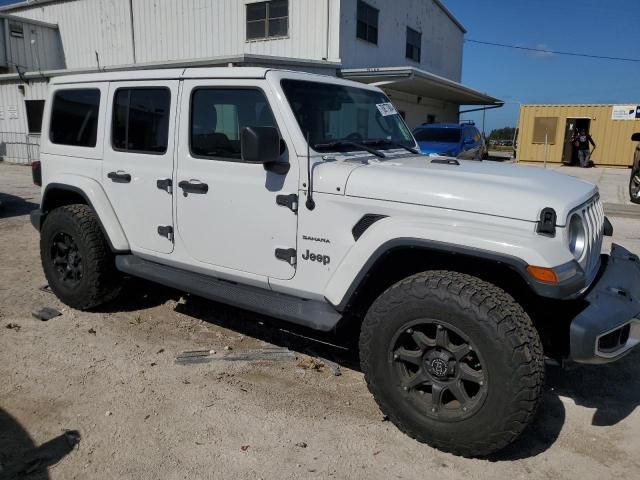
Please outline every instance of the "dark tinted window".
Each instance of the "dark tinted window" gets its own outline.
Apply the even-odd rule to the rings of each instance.
[[[191,102],[191,151],[195,156],[206,157],[214,157],[237,160],[241,160],[240,134],[243,127],[250,126],[266,126],[277,127],[276,123],[266,98],[261,91],[252,89],[235,89],[201,88],[194,91]]]
[[[271,1],[247,4],[246,9],[246,36],[247,40],[260,39],[285,36],[288,34],[288,0],[273,0]]]
[[[112,132],[112,143],[113,149],[146,153],[165,153],[167,149],[170,112],[170,91],[165,88],[133,88],[131,89],[118,89],[114,96],[114,102]]]
[[[414,131],[414,137],[419,141],[445,142],[446,143],[458,143],[461,138],[461,130],[457,128],[441,128],[436,127],[432,128],[421,128]]]
[[[421,33],[408,27],[407,28],[406,53],[406,57],[420,63],[421,53]]]
[[[96,143],[100,97],[100,91],[96,89],[78,89],[76,90],[62,90],[55,93],[53,101],[50,132],[51,143],[87,147],[95,147]]]
[[[371,43],[376,44],[378,43],[378,19],[379,11],[375,8],[369,5],[362,0],[358,0],[357,9],[357,37]]]
[[[41,128],[42,120],[45,101],[43,100],[27,100],[25,101],[28,129],[28,133],[41,133]]]

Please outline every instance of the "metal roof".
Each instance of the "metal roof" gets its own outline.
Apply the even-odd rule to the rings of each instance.
[[[357,69],[342,69],[339,74],[344,78],[374,85],[383,88],[411,94],[416,96],[440,99],[461,105],[491,105],[502,106],[504,102],[498,99],[454,81],[414,67],[402,67],[363,68]]]
[[[337,71],[341,64],[329,61],[303,60],[272,56],[248,54],[227,57],[223,56],[189,60],[141,63],[103,67],[99,69],[96,67],[88,68],[25,72],[21,75],[16,73],[6,74],[0,74],[0,82],[24,79],[46,79],[67,76],[78,76],[84,74],[92,74],[92,79],[97,74],[108,74],[112,72],[129,72],[132,78],[137,75],[141,78],[151,78],[143,73],[135,74],[130,72],[148,70],[156,70],[165,76],[174,74],[167,72],[172,69],[181,72],[186,68],[201,67],[232,67],[247,66],[267,68],[280,68],[292,70],[299,68],[306,70],[312,69]],[[122,80],[122,75],[115,75]]]

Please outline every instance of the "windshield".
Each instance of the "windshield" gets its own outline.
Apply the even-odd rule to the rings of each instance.
[[[461,130],[457,128],[443,128],[433,127],[431,128],[427,128],[417,129],[414,133],[416,140],[421,141],[439,142],[448,143],[459,143],[461,136]]]
[[[295,80],[282,80],[282,87],[304,136],[309,138],[310,146],[318,151],[343,149],[350,150],[359,150],[359,148],[347,142],[359,144],[370,142],[388,141],[389,145],[376,148],[398,148],[392,143],[411,147],[415,145],[412,135],[399,114],[383,93],[365,89],[334,84]],[[347,143],[337,144],[342,141]]]

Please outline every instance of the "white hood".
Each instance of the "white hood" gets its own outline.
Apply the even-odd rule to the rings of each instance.
[[[569,212],[574,208],[590,199],[598,189],[591,183],[562,174],[539,168],[485,161],[469,161],[459,160],[459,165],[432,163],[433,157],[421,156],[409,156],[378,161],[372,160],[365,163],[347,161],[324,164],[320,170],[328,177],[347,175],[344,195],[400,202],[479,213],[529,221],[537,221],[543,208],[550,207],[556,210],[559,225],[564,225]],[[346,164],[352,168],[345,168]]]

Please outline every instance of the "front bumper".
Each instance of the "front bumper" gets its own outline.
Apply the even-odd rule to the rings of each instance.
[[[572,321],[570,327],[570,361],[595,364],[612,362],[621,358],[640,342],[640,258],[619,245],[614,244],[599,278],[584,299],[590,304],[577,316]]]

